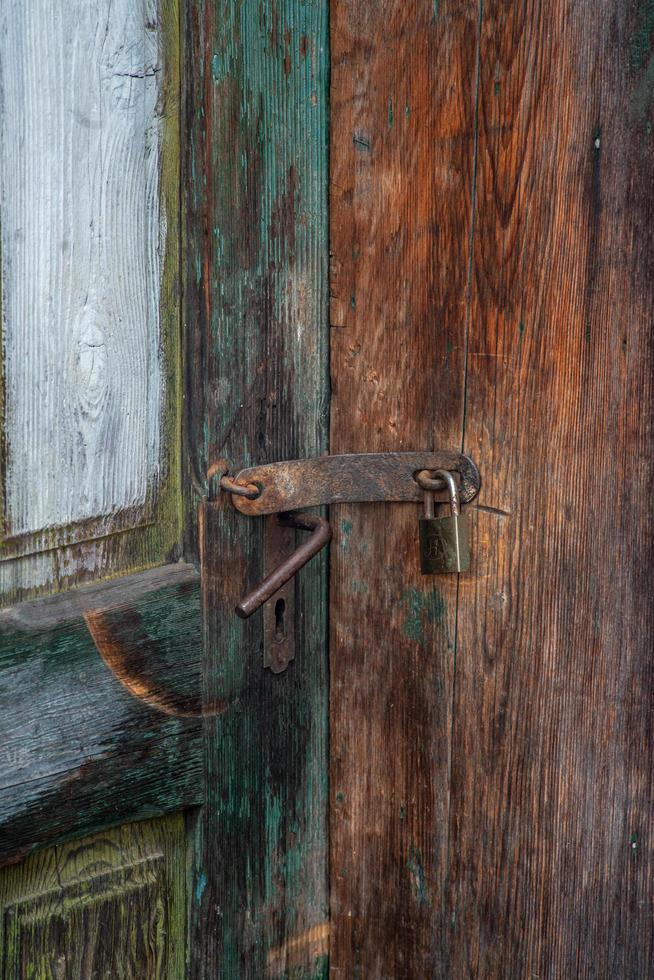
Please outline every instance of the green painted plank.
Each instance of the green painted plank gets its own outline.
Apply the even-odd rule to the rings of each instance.
[[[326,452],[328,399],[327,236],[328,3],[292,0],[278,3],[196,0],[188,5],[186,39],[186,257],[187,379],[191,379],[186,432],[191,487],[188,503],[191,514],[207,489],[207,468],[223,455],[240,465]],[[248,520],[219,501],[204,508],[202,569],[208,646],[204,695],[225,702],[224,713],[207,721],[207,795],[198,854],[193,975],[222,977],[325,976],[328,905],[326,829],[327,771],[326,561],[323,555],[298,577],[296,596],[296,659],[283,675],[263,670],[261,614],[243,625],[232,613],[238,591],[261,575],[261,522]]]

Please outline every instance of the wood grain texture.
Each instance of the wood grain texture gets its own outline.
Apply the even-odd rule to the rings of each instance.
[[[6,486],[7,527],[10,535],[21,535],[145,505],[159,468],[160,422],[163,378],[159,356],[159,315],[160,255],[166,240],[159,193],[161,118],[157,108],[161,84],[155,2],[147,7],[124,0],[54,5],[48,0],[30,3],[10,2],[2,6],[2,161],[3,303],[5,354],[5,419],[8,450]]]
[[[186,420],[191,516],[207,489],[206,469],[224,455],[240,466],[319,454],[327,449],[327,212],[326,208],[327,12],[323,0],[284,0],[273,5],[262,0],[195,0],[187,5],[186,96],[186,290],[188,411]],[[202,569],[207,635],[205,697],[231,703],[224,715],[206,721],[207,798],[197,858],[193,977],[323,976],[326,968],[324,926],[328,916],[326,822],[327,764],[326,579],[324,559],[317,559],[297,578],[294,623],[296,659],[286,672],[276,676],[263,668],[262,616],[243,626],[232,611],[245,586],[261,580],[263,568],[261,524],[213,502],[204,507]],[[189,554],[198,546],[189,535]]]
[[[0,589],[11,600],[95,575],[163,560],[179,537],[178,411],[179,252],[178,235],[179,185],[179,9],[177,0],[74,2],[63,6],[40,0],[27,5],[12,1],[4,5],[1,15],[0,76],[3,380],[4,422],[4,521]]]
[[[40,853],[18,868],[5,870],[0,876],[0,964],[3,980],[56,977],[65,980],[91,980],[102,977],[119,977],[131,980],[182,980],[185,969],[186,939],[186,856],[184,819],[178,816],[124,827]]]
[[[652,668],[652,475],[654,252],[652,127],[654,118],[652,6],[647,3],[557,3],[483,4],[474,255],[466,399],[465,446],[482,465],[483,503],[497,510],[476,515],[475,573],[461,583],[452,752],[450,977],[642,978],[654,975],[654,950],[651,924],[654,798],[652,735],[654,692]]]
[[[331,452],[413,451],[460,446],[463,409],[464,354],[473,174],[478,7],[470,2],[375,3],[340,0],[331,4],[331,359],[332,391]],[[423,578],[418,569],[418,504],[362,505],[334,507],[330,586],[331,880],[331,976],[342,978],[421,978],[442,976],[452,692],[456,635],[456,578]]]
[[[98,827],[178,809],[201,801],[202,760],[200,710],[202,640],[198,575],[189,565],[176,565],[65,595],[18,605],[0,613],[0,862],[13,861],[42,844],[87,833]],[[103,642],[96,646],[87,622],[92,615],[101,622]]]

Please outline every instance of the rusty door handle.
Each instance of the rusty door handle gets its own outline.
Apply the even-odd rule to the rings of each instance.
[[[328,521],[314,514],[302,513],[282,513],[276,516],[280,525],[311,532],[309,539],[305,541],[286,559],[262,580],[260,584],[244,596],[236,607],[236,614],[244,619],[252,615],[285,584],[312,558],[328,544],[332,536],[332,528]]]

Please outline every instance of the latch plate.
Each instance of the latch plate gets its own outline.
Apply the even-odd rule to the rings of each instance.
[[[419,471],[444,469],[453,472],[457,480],[461,502],[466,504],[475,497],[480,487],[479,471],[471,458],[458,452],[438,451],[422,452],[335,455],[273,463],[242,469],[234,478],[235,484],[254,485],[261,491],[255,499],[232,495],[233,505],[243,514],[254,516],[299,510],[309,507],[346,502],[405,501],[421,501],[424,492],[414,477]],[[443,491],[435,490],[435,501],[448,501],[448,489],[443,485]]]

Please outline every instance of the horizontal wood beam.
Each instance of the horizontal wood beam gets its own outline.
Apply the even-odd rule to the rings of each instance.
[[[200,802],[202,779],[200,676],[202,650],[199,575],[191,566],[179,563],[58,596],[21,604],[0,612],[0,792],[0,864],[16,860],[37,847],[121,822],[172,811]]]

